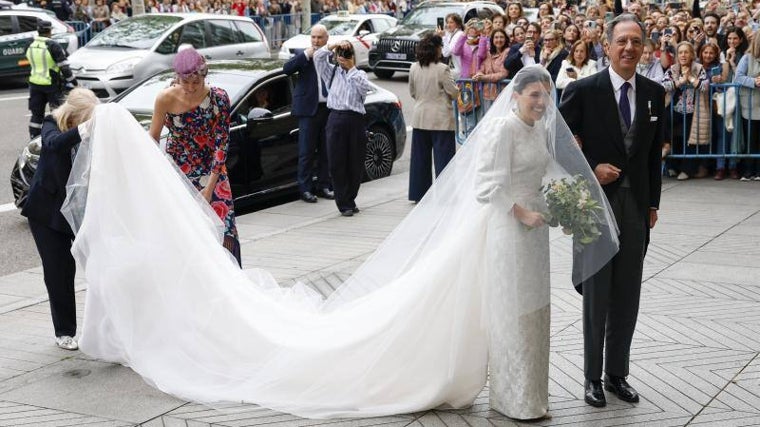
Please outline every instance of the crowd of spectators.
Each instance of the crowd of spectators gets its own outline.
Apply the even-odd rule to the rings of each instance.
[[[644,51],[638,70],[640,74],[661,84],[666,89],[669,114],[665,118],[666,136],[663,157],[667,157],[666,173],[680,180],[713,176],[717,181],[727,178],[760,181],[760,163],[746,154],[760,155],[760,37],[754,37],[760,28],[760,0],[751,3],[709,0],[702,10],[679,3],[660,4],[631,2],[624,8],[606,3],[587,7],[559,1],[539,3],[537,17],[529,20],[521,3],[504,4],[505,15],[471,20],[463,25],[454,17],[447,17],[445,28],[438,29],[444,43],[443,54],[449,57],[455,78],[482,81],[481,93],[495,96],[489,86],[493,80],[483,79],[485,75],[511,77],[525,65],[540,64],[547,68],[555,82],[559,98],[563,89],[573,81],[589,76],[609,66],[604,37],[607,22],[616,14],[627,12],[637,16],[645,30]],[[505,48],[494,48],[494,42],[501,46],[502,33],[506,36]],[[501,63],[492,59],[502,53],[505,57]],[[738,155],[733,157],[720,158],[716,155]]]
[[[145,13],[201,13],[224,14],[253,17],[300,14],[303,10],[301,0],[145,0]],[[30,6],[46,8],[56,13],[57,18],[64,21],[76,20],[89,23],[98,22],[97,26],[106,26],[133,15],[131,0],[30,0]],[[310,0],[311,13],[327,14],[345,10],[352,14],[378,13],[403,15],[410,8],[406,0]]]

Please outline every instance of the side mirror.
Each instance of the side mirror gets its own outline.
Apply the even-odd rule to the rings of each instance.
[[[272,120],[273,116],[272,112],[264,108],[256,107],[251,109],[247,116],[248,123],[255,122],[260,122]]]
[[[365,37],[366,36],[370,34],[370,31],[368,30],[360,30],[359,33],[359,38]]]

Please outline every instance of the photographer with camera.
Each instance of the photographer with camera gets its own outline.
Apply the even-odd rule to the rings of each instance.
[[[342,216],[351,216],[359,211],[355,203],[362,177],[366,145],[366,128],[364,103],[370,86],[365,72],[356,68],[354,50],[350,42],[343,41],[337,44],[330,44],[314,52],[314,63],[320,76],[324,76],[329,92],[327,99],[327,106],[330,111],[326,127],[328,163],[333,182],[335,201]],[[329,58],[335,58],[336,65],[330,65]]]

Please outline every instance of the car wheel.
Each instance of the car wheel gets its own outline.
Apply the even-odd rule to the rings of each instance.
[[[365,158],[365,180],[373,180],[391,175],[394,157],[394,146],[392,137],[389,131],[376,125],[369,129]]]
[[[395,71],[393,70],[384,70],[376,69],[373,71],[376,76],[381,79],[389,79],[394,75]]]

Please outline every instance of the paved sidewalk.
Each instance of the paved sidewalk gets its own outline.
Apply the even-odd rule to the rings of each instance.
[[[583,426],[650,425],[760,426],[760,196],[760,182],[665,181],[660,222],[654,232],[646,264],[641,309],[634,344],[630,382],[640,391],[643,400],[637,405],[625,403],[608,394],[608,407],[599,410],[583,404],[581,298],[566,281],[553,283],[552,296],[550,419],[529,423],[516,423],[488,409],[486,389],[470,409],[455,411],[436,411],[371,419],[310,421],[245,404],[211,408],[182,401],[155,390],[129,369],[91,359],[81,353],[58,350],[53,344],[51,322],[40,267],[0,278],[0,426],[128,426],[315,426],[467,426],[560,425]],[[413,206],[405,200],[408,175],[404,173],[363,185],[358,202],[363,212],[351,218],[341,218],[330,201],[308,204],[298,201],[238,218],[244,266],[264,266],[282,282],[305,281],[327,295],[363,261]],[[564,277],[569,267],[568,253],[552,259],[552,268]],[[78,281],[79,314],[83,313],[85,283]],[[309,254],[298,262],[292,253]],[[553,245],[563,239],[555,231]]]

